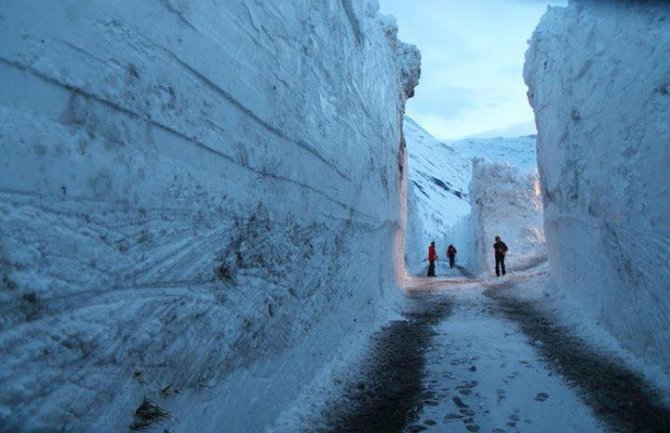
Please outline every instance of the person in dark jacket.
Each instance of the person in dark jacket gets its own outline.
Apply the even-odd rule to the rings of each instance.
[[[449,259],[449,263],[451,269],[455,266],[455,256],[457,252],[456,248],[451,243],[448,247],[447,251],[447,255]]]
[[[499,278],[500,274],[501,270],[503,277],[506,273],[505,269],[505,265],[504,261],[506,253],[508,250],[508,248],[504,242],[502,242],[500,236],[495,236],[495,242],[493,246],[495,255],[496,270],[496,274]]]
[[[435,247],[435,243],[436,242],[432,241],[429,247],[428,252],[428,256],[429,264],[427,276],[430,277],[434,277],[436,276],[435,271],[435,262],[437,258]]]

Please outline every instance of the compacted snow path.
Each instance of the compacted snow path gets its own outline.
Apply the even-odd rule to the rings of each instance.
[[[407,431],[464,432],[587,432],[607,432],[594,417],[572,389],[544,363],[531,342],[515,323],[496,314],[497,304],[483,295],[484,288],[480,286],[464,285],[459,287],[450,287],[445,294],[452,302],[452,314],[436,326],[434,337],[426,353],[426,368],[423,381],[425,394],[432,399],[425,400],[419,417]]]
[[[317,415],[304,417],[301,431],[338,432],[480,432],[495,433],[670,432],[670,411],[658,405],[658,398],[639,377],[610,357],[588,345],[547,315],[541,303],[524,300],[515,296],[515,283],[532,277],[532,272],[522,272],[497,280],[481,280],[465,277],[409,280],[407,289],[406,306],[402,320],[396,320],[375,334],[369,354],[334,384],[341,388]]]

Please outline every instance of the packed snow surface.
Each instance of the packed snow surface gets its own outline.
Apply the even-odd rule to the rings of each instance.
[[[599,322],[629,350],[648,363],[670,371],[670,170],[670,6],[662,2],[628,3],[574,1],[566,8],[551,8],[536,29],[526,56],[525,79],[529,87],[529,98],[535,111],[538,134],[538,160],[544,199],[545,228],[552,276],[559,291],[573,298],[593,321]]]
[[[495,313],[498,307],[483,295],[484,288],[478,285],[468,286],[447,286],[444,290],[453,301],[453,310],[449,317],[436,326],[433,339],[426,353],[426,370],[423,378],[425,393],[434,399],[423,406],[415,425],[426,426],[427,432],[487,432],[500,433],[511,431],[570,433],[602,433],[610,431],[602,425],[580,398],[576,390],[568,384],[560,374],[554,374],[534,345],[538,344],[522,332],[517,324]]]
[[[380,305],[395,293],[394,269],[402,255],[404,172],[406,161],[401,135],[403,104],[418,79],[418,50],[396,40],[393,20],[377,17],[375,1],[275,2],[236,1],[190,2],[173,1],[25,2],[16,0],[0,4],[0,197],[0,431],[123,431],[147,421],[135,415],[146,397],[170,414],[161,424],[172,432],[257,431],[272,421],[317,373],[345,337],[374,322]]]

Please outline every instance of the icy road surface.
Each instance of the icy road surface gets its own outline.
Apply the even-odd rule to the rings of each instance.
[[[552,318],[537,299],[530,301],[519,294],[516,284],[523,280],[532,282],[533,270],[498,279],[479,280],[465,277],[428,279],[416,278],[408,281],[406,301],[401,319],[393,321],[373,336],[368,353],[334,380],[335,389],[330,399],[311,412],[298,417],[300,426],[284,426],[278,431],[341,432],[444,432],[529,433],[670,432],[670,410],[659,405],[657,395],[636,375],[610,356],[590,346]]]

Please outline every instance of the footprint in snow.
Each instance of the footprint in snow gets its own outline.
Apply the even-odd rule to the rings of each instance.
[[[547,393],[541,392],[537,394],[535,398],[536,401],[546,401],[549,397],[549,395]]]
[[[454,396],[452,400],[459,408],[467,408],[470,407],[459,398],[460,397]]]
[[[462,408],[458,410],[460,413],[468,417],[471,417],[475,415],[475,411],[469,408]]]

